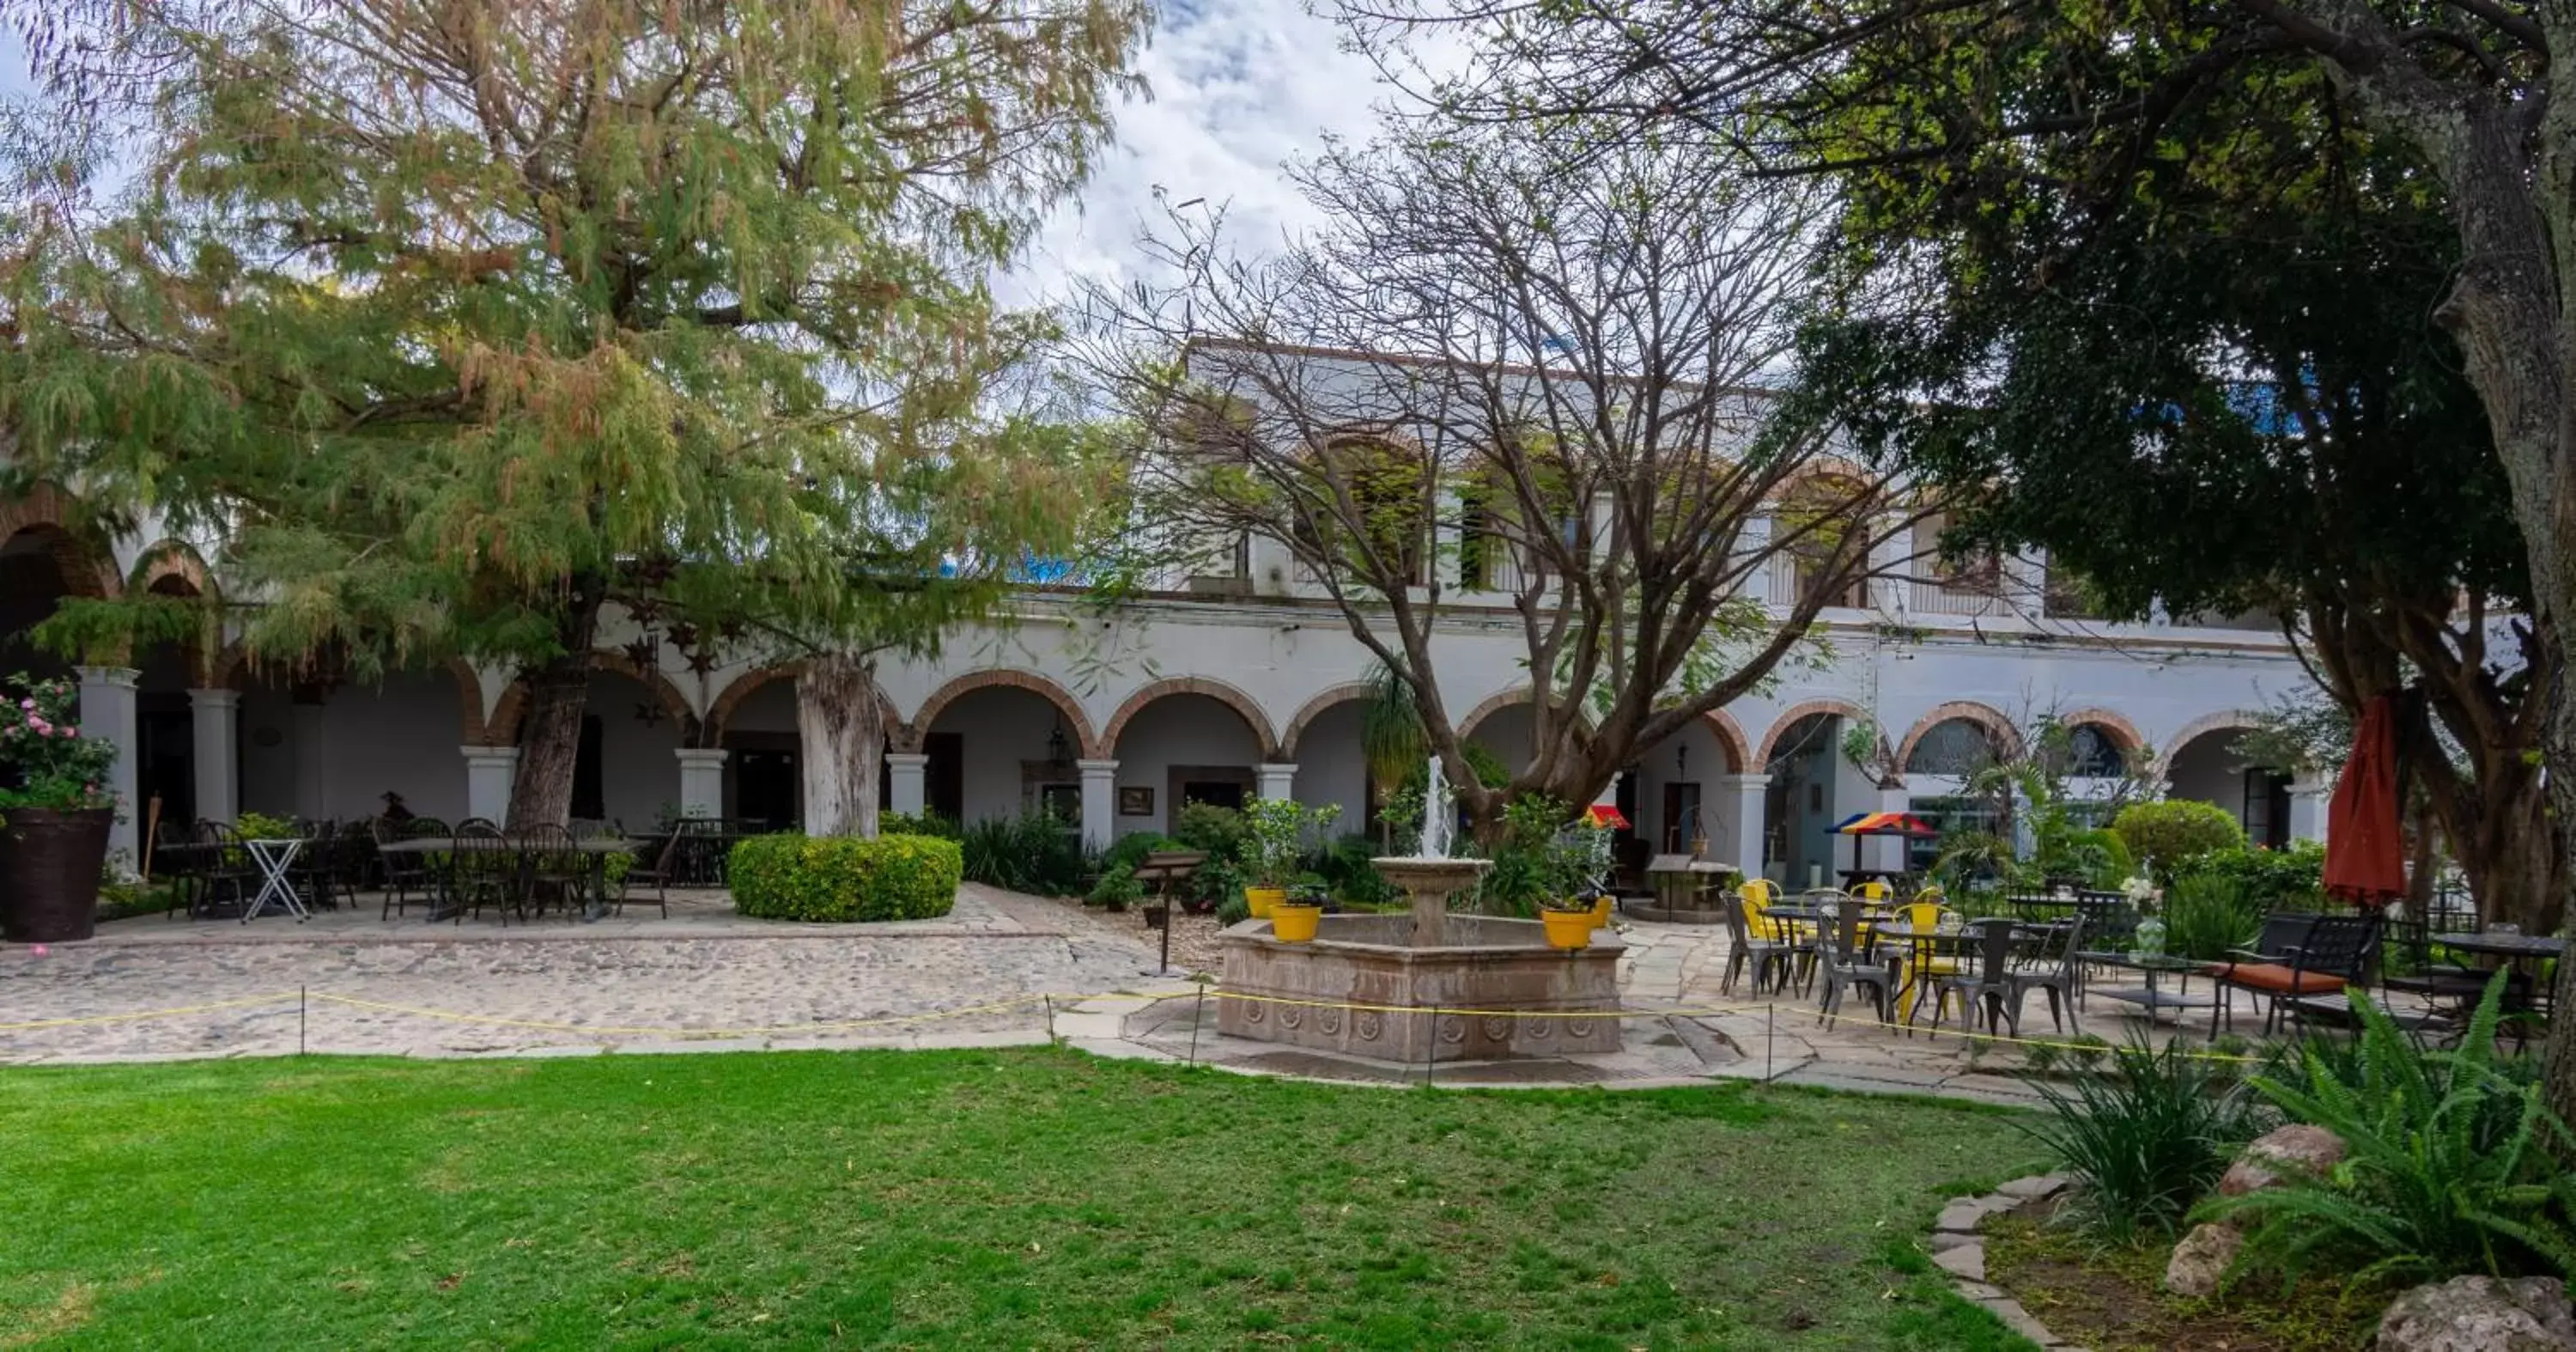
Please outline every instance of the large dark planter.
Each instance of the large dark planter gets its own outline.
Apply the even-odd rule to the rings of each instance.
[[[94,933],[99,889],[114,812],[106,808],[67,812],[13,807],[5,811],[6,827],[0,829],[0,940],[18,943],[59,942],[91,938]]]

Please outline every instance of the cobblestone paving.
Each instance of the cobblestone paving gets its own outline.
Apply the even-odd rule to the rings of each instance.
[[[1149,960],[1141,943],[1058,924],[1048,903],[968,886],[950,921],[862,927],[768,926],[730,919],[724,933],[671,930],[604,934],[556,920],[502,931],[491,924],[336,932],[266,918],[251,925],[168,922],[183,938],[0,949],[0,1060],[110,1059],[283,1053],[299,1046],[299,987],[302,1045],[314,1051],[454,1055],[683,1046],[935,1045],[946,1040],[1043,1039],[1050,1009],[1035,997],[1142,989]],[[234,1005],[182,1016],[26,1028],[11,1025],[208,1005]],[[913,1022],[905,1017],[1003,1003],[1011,1007]]]

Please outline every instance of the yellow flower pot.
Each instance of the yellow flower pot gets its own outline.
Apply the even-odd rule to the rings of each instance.
[[[1308,942],[1316,937],[1323,910],[1321,906],[1280,902],[1272,906],[1270,916],[1275,937],[1284,942]]]
[[[1275,908],[1285,903],[1286,888],[1245,887],[1244,893],[1251,917],[1257,919],[1271,919]]]
[[[1595,929],[1607,928],[1610,924],[1614,913],[1614,899],[1606,893],[1595,898],[1594,908],[1592,914],[1592,922]]]
[[[1589,946],[1594,925],[1594,910],[1561,911],[1541,910],[1540,916],[1548,943],[1553,947],[1570,950],[1579,950]]]

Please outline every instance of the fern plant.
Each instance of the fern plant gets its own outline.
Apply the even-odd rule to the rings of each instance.
[[[2556,1167],[2551,1152],[2576,1148],[2576,1135],[2546,1107],[2538,1082],[2499,1070],[2494,1050],[2505,988],[2502,974],[2489,985],[2456,1051],[2426,1049],[2357,991],[2351,1000],[2363,1028],[2352,1056],[2335,1059],[2304,1048],[2301,1081],[2265,1074],[2250,1081],[2259,1093],[2293,1117],[2332,1131],[2345,1142],[2347,1158],[2323,1175],[2295,1177],[2283,1186],[2206,1203],[2194,1217],[2243,1222],[2248,1236],[2236,1270],[2277,1272],[2291,1285],[2316,1262],[2332,1262],[2339,1279],[2361,1284],[2384,1279],[2435,1281],[2463,1273],[2576,1275],[2576,1183]]]

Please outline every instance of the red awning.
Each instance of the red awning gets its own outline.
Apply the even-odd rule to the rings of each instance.
[[[2405,895],[2406,881],[2398,804],[2393,699],[2382,695],[2366,704],[2351,753],[2329,805],[2323,884],[2329,894],[2359,903],[2381,904]]]

